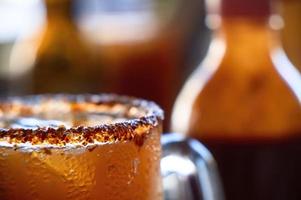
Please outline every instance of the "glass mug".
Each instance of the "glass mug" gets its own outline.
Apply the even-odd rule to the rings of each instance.
[[[201,144],[194,140],[185,138],[176,134],[168,134],[161,137],[163,114],[162,110],[154,103],[138,99],[114,95],[36,95],[38,96],[14,97],[2,99],[0,105],[0,200],[7,200],[30,200],[70,199],[77,200],[99,199],[114,200],[140,200],[183,199],[187,200],[194,199],[218,200],[223,198],[219,180],[214,161],[210,154]],[[161,153],[161,141],[163,148],[163,153]]]

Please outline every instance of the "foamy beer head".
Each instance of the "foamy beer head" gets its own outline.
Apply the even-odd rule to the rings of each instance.
[[[161,125],[163,118],[163,114],[160,108],[153,103],[146,101],[111,95],[44,95],[38,96],[21,97],[5,99],[0,102],[0,200],[7,200],[54,200],[65,200],[69,199],[76,200],[104,199],[109,200],[162,200],[162,193],[160,171],[160,156],[161,152],[160,141]]]

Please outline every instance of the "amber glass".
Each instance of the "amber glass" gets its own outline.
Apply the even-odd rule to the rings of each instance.
[[[295,0],[282,0],[280,6],[281,13],[284,20],[284,27],[282,31],[282,41],[284,49],[288,55],[289,58],[292,62],[298,69],[300,72],[301,68],[301,58],[300,54],[301,50],[301,21],[298,19],[301,19],[301,1]]]
[[[107,87],[103,90],[106,92],[112,92],[120,94],[125,94],[150,99],[159,103],[164,108],[167,120],[165,125],[168,127],[168,123],[172,107],[172,104],[176,97],[176,92],[180,87],[180,76],[177,62],[180,62],[180,58],[176,56],[179,52],[178,43],[178,37],[163,33],[154,39],[139,42],[137,43],[133,41],[129,43],[120,45],[118,44],[101,45],[99,52],[99,59],[103,64],[106,71],[105,72],[108,76],[104,77]]]
[[[163,108],[165,113],[164,128],[169,128],[170,116],[173,104],[179,91],[187,76],[187,72],[191,70],[191,62],[198,60],[199,55],[192,57],[191,49],[196,48],[199,39],[199,35],[206,35],[203,24],[204,18],[204,1],[200,0],[192,0],[188,5],[185,0],[175,1],[162,1],[158,0],[146,1],[133,0],[130,5],[134,8],[125,12],[121,8],[130,6],[123,1],[115,0],[111,2],[119,2],[118,6],[111,6],[115,3],[105,3],[109,6],[116,7],[117,11],[113,11],[109,9],[98,13],[99,17],[104,23],[99,23],[90,29],[87,35],[96,46],[97,61],[102,64],[105,71],[104,82],[105,86],[104,91],[135,96],[155,101]],[[116,20],[112,20],[113,16]]]
[[[35,96],[37,97],[15,98],[1,101],[0,110],[1,115],[0,126],[0,200],[7,200],[19,199],[30,200],[36,199],[43,200],[64,200],[69,199],[80,200],[95,199],[118,200],[122,199],[129,200],[137,199],[142,200],[162,200],[162,194],[160,167],[160,157],[161,153],[160,136],[162,129],[162,112],[155,104],[139,100],[135,100],[123,97],[109,96]]]
[[[176,102],[172,119],[172,126],[174,130],[197,138],[205,144],[213,154],[217,161],[225,191],[226,199],[232,200],[301,199],[300,184],[301,174],[300,170],[301,166],[301,116],[300,95],[301,81],[300,76],[281,49],[277,31],[273,29],[277,25],[275,16],[270,16],[269,10],[254,14],[251,9],[243,11],[237,10],[242,13],[227,10],[220,18],[216,15],[215,25],[214,37],[207,56],[203,62],[186,83]]]

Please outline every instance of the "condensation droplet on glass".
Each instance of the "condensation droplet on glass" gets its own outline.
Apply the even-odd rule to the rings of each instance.
[[[133,160],[133,172],[136,174],[138,170],[138,167],[140,162],[138,158],[137,158]]]
[[[128,180],[127,184],[131,184],[133,181],[137,173],[139,164],[140,162],[138,158],[135,158],[132,162],[132,170],[130,172],[128,176],[129,180]]]

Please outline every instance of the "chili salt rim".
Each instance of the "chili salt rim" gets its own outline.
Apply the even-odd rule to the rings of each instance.
[[[122,96],[111,94],[84,94],[80,95],[62,94],[45,94],[43,95],[35,95],[20,97],[8,97],[0,100],[0,112],[3,105],[13,106],[17,102],[23,105],[40,105],[34,103],[39,103],[45,101],[53,101],[83,104],[84,103],[92,103],[95,105],[110,105],[119,104],[127,106],[135,107],[138,109],[142,109],[146,112],[144,116],[113,123],[86,127],[87,126],[80,126],[68,128],[61,126],[57,128],[45,127],[40,127],[35,129],[13,128],[0,128],[0,142],[6,142],[16,147],[22,144],[28,143],[34,146],[43,145],[48,145],[58,147],[63,147],[69,144],[77,146],[86,146],[90,144],[106,143],[122,141],[133,141],[138,145],[142,145],[146,136],[147,136],[152,128],[157,126],[165,118],[162,109],[156,104],[154,102],[127,96]]]

